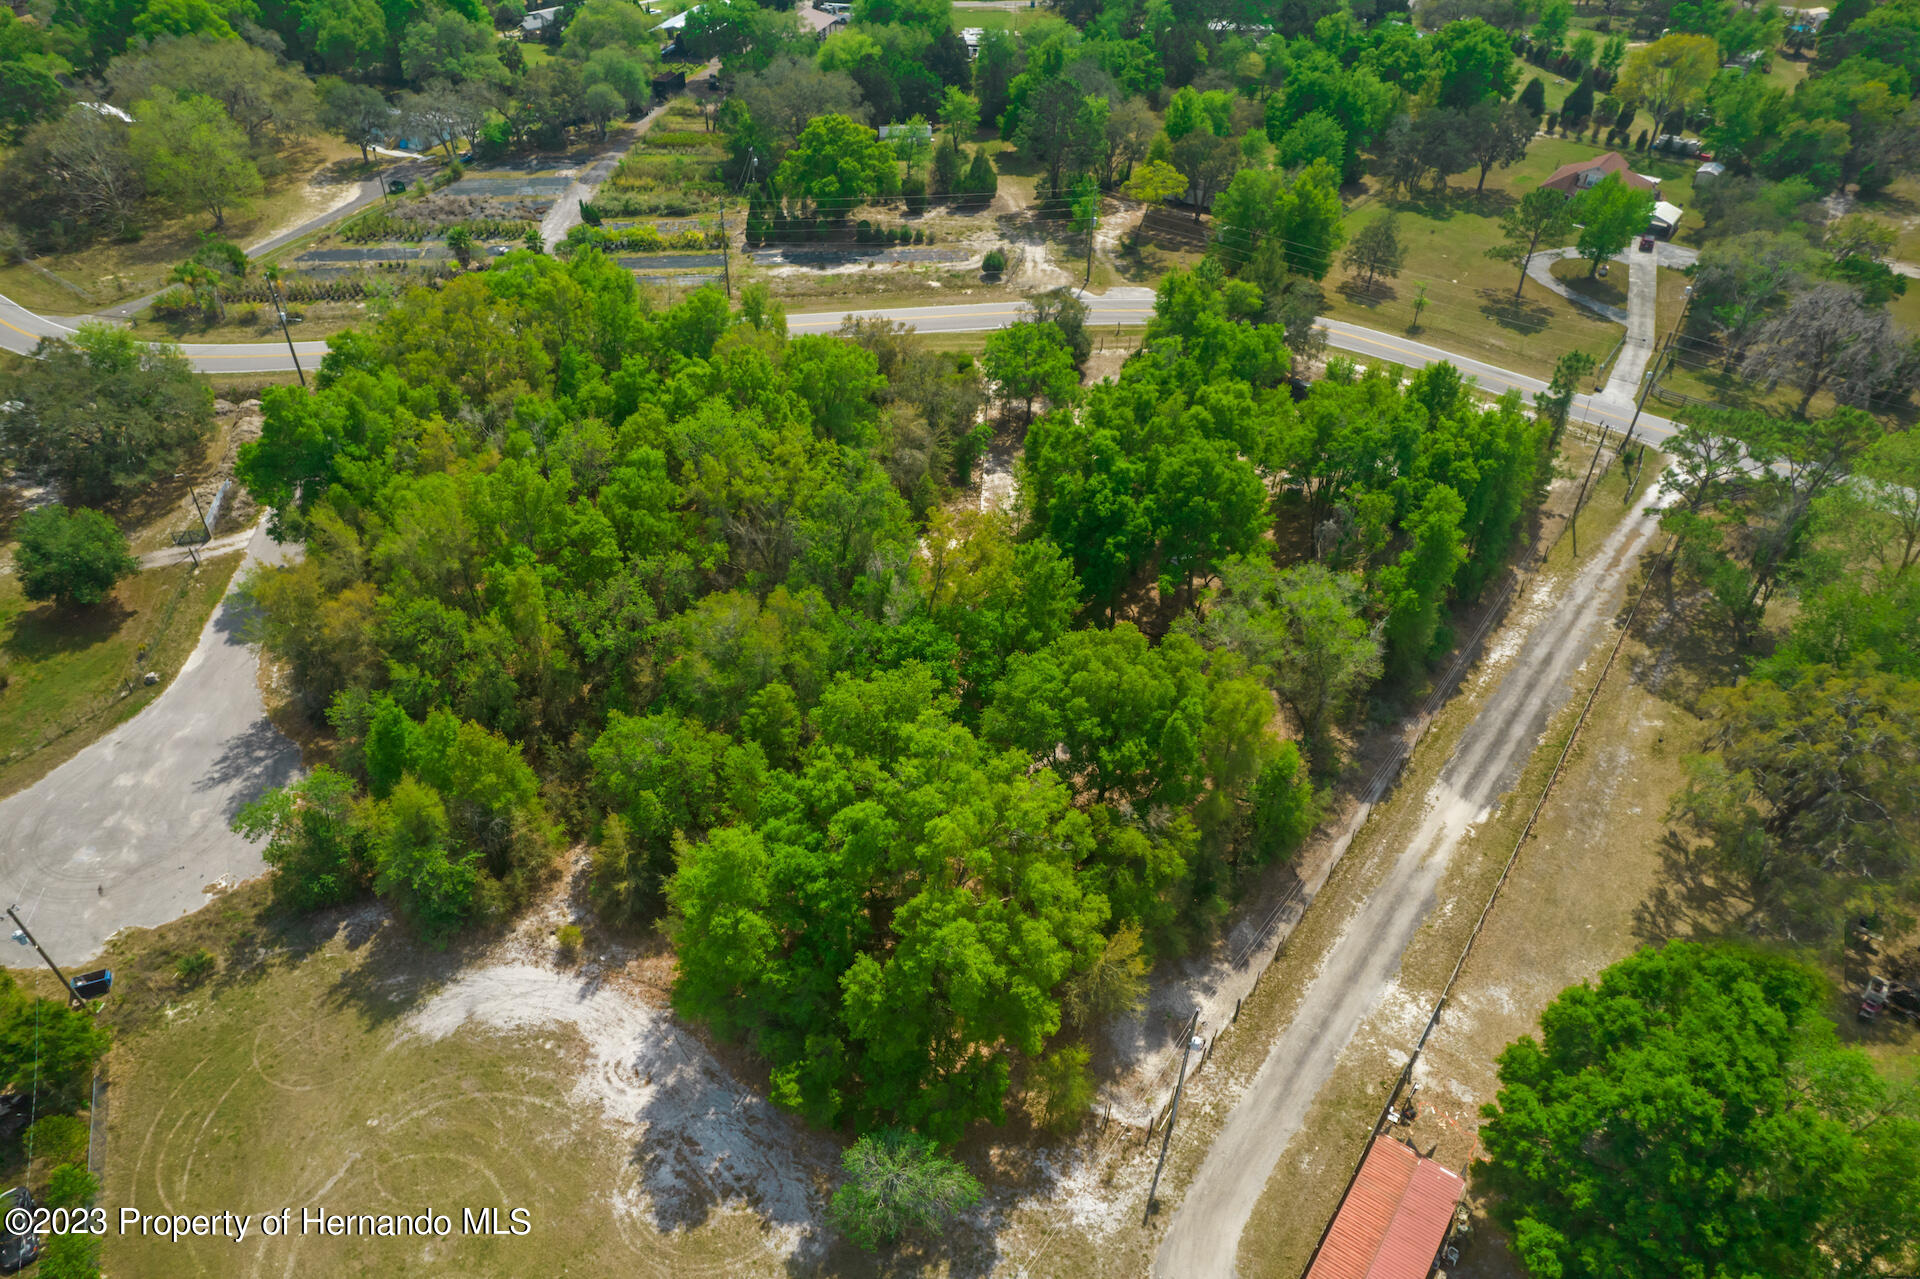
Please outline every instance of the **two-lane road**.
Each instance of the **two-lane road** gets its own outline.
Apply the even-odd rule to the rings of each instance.
[[[1485,391],[1496,395],[1517,389],[1527,401],[1546,388],[1544,381],[1400,336],[1332,319],[1320,320],[1331,347],[1371,360],[1386,360],[1414,369],[1442,361],[1451,362]],[[847,316],[894,321],[928,333],[991,331],[1014,323],[1023,312],[1020,302],[1006,301],[883,309],[833,310],[788,315],[789,331],[796,333],[832,332]],[[226,343],[185,343],[179,348],[198,370],[208,373],[241,374],[291,371],[293,366],[285,342]],[[0,295],[0,347],[29,354],[42,336],[69,337],[80,320],[36,315]],[[1091,326],[1143,327],[1153,313],[1153,290],[1127,286],[1085,296]],[[1583,395],[1575,403],[1574,418],[1622,431],[1634,415],[1630,407]],[[1672,434],[1674,424],[1661,416],[1641,414],[1637,434],[1657,442]],[[324,341],[295,342],[302,367],[315,369],[326,350]]]

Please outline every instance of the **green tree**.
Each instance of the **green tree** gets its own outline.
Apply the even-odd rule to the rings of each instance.
[[[44,1203],[51,1208],[78,1208],[91,1205],[100,1189],[98,1180],[83,1166],[66,1163],[54,1168],[49,1176]]]
[[[981,1186],[954,1158],[940,1154],[935,1143],[916,1134],[893,1128],[862,1136],[841,1157],[848,1180],[832,1197],[831,1214],[837,1227],[869,1251],[895,1241],[911,1229],[934,1231],[980,1200]]]
[[[1715,40],[1707,36],[1677,32],[1663,36],[1627,56],[1614,92],[1625,103],[1646,107],[1657,128],[1673,111],[1686,109],[1703,94],[1721,67],[1721,57]]]
[[[603,83],[596,83],[586,86],[583,103],[587,118],[594,125],[598,138],[606,138],[609,123],[627,112],[627,103],[621,93],[611,85]]]
[[[1276,144],[1275,163],[1285,169],[1303,168],[1321,159],[1338,168],[1344,165],[1348,147],[1347,132],[1333,116],[1322,110],[1316,110],[1294,122]]]
[[[1361,274],[1361,288],[1370,290],[1378,277],[1397,277],[1405,259],[1405,250],[1397,234],[1396,216],[1390,212],[1367,223],[1354,237],[1345,251],[1343,261],[1348,270]]]
[[[216,230],[224,227],[227,213],[241,207],[264,188],[260,174],[247,152],[245,136],[216,100],[196,94],[182,97],[165,88],[134,105],[133,113],[139,123],[131,135],[131,147],[151,192],[182,210],[201,210],[211,217]]]
[[[1144,1007],[1149,990],[1148,959],[1143,952],[1141,929],[1133,923],[1118,928],[1107,941],[1100,956],[1083,972],[1068,982],[1061,1009],[1069,1023],[1084,1030],[1091,1029],[1107,1021],[1136,1014]]]
[[[1688,760],[1688,783],[1670,806],[1676,845],[1700,865],[1700,878],[1715,888],[1742,931],[1766,931],[1800,938],[1832,934],[1851,895],[1870,900],[1891,893],[1912,874],[1920,832],[1920,682],[1862,667],[1842,671],[1816,665],[1788,676],[1752,679],[1709,695],[1710,752]]]
[[[1544,244],[1552,246],[1573,229],[1575,216],[1571,203],[1561,192],[1545,188],[1536,188],[1525,195],[1502,217],[1501,232],[1507,243],[1486,250],[1486,257],[1516,265],[1519,271],[1515,297],[1521,296],[1532,258]]]
[[[1187,178],[1166,161],[1150,160],[1138,167],[1120,189],[1123,194],[1150,206],[1160,204],[1185,192],[1188,184]],[[1134,240],[1137,247],[1142,223],[1135,223]]]
[[[1505,33],[1476,18],[1447,23],[1430,39],[1428,55],[1432,86],[1438,106],[1462,111],[1490,98],[1504,99],[1512,95],[1517,83],[1517,72],[1511,40]]]
[[[1058,406],[1071,402],[1078,388],[1079,378],[1067,340],[1053,324],[1022,320],[989,334],[980,360],[997,397],[1006,405],[1021,403],[1023,421],[1033,420],[1035,403],[1043,400]]]
[[[1614,173],[1582,192],[1574,201],[1573,217],[1580,223],[1580,233],[1576,243],[1579,255],[1590,262],[1590,276],[1597,273],[1599,265],[1627,248],[1636,237],[1645,233],[1652,215],[1654,202],[1652,193],[1629,186]]]
[[[446,232],[446,245],[462,268],[470,266],[473,254],[473,238],[471,230],[463,225],[455,225]]]
[[[1381,670],[1381,638],[1364,618],[1365,590],[1357,575],[1336,573],[1316,562],[1278,570],[1267,555],[1257,553],[1228,561],[1221,570],[1221,588],[1200,629],[1209,643],[1226,646],[1241,654],[1291,713],[1316,767],[1325,771],[1337,761],[1333,732]]]
[[[1440,611],[1456,572],[1468,558],[1460,527],[1466,507],[1453,489],[1438,485],[1429,490],[1420,507],[1404,524],[1411,544],[1394,563],[1379,574],[1379,590],[1389,609],[1383,628],[1388,660],[1397,673],[1409,673],[1428,658],[1439,629]]]
[[[1081,1128],[1098,1091],[1088,1068],[1091,1053],[1084,1045],[1068,1043],[1047,1054],[1036,1063],[1028,1085],[1038,1101],[1040,1125],[1055,1134],[1066,1135]]]
[[[89,502],[109,501],[177,469],[205,439],[212,422],[212,394],[175,346],[137,340],[127,331],[102,324],[83,324],[72,339],[42,339],[32,360],[0,378],[0,457],[13,467],[45,474],[71,499]]]
[[[33,1122],[25,1135],[23,1145],[32,1158],[59,1164],[84,1163],[88,1152],[90,1133],[89,1123],[74,1115],[43,1115]]]
[[[20,987],[10,975],[0,974],[0,1082],[19,1092],[36,1095],[43,1110],[54,1111],[73,1109],[87,1095],[96,1063],[111,1043],[106,1029],[95,1022],[91,1012],[73,1009],[65,999],[38,998]]]
[[[970,140],[979,125],[980,115],[980,104],[977,98],[957,86],[948,86],[945,91],[938,115],[941,125],[957,140]]]
[[[894,158],[871,129],[843,115],[825,115],[809,123],[778,168],[775,182],[791,196],[819,206],[826,214],[843,220],[858,202],[893,189],[897,181]]]
[[[1539,117],[1522,102],[1498,103],[1487,101],[1468,109],[1463,118],[1465,132],[1464,149],[1480,171],[1475,191],[1482,191],[1489,172],[1496,166],[1506,168],[1524,158],[1538,127]]]
[[[250,841],[268,840],[261,857],[275,871],[274,894],[304,910],[342,902],[367,885],[372,875],[368,836],[355,805],[353,780],[322,764],[301,781],[270,791],[241,809],[233,820],[233,829]]]
[[[434,787],[404,777],[373,816],[374,886],[419,928],[428,941],[440,944],[470,919],[479,904],[477,855],[454,847],[445,803]]]
[[[1474,1166],[1529,1273],[1577,1279],[1612,1277],[1871,1274],[1911,1269],[1920,1232],[1920,1165],[1912,1158],[1920,1127],[1861,1052],[1837,1046],[1819,977],[1786,960],[1751,951],[1677,942],[1636,954],[1604,971],[1597,984],[1566,989],[1542,1015],[1542,1038],[1523,1037],[1499,1056],[1501,1089],[1481,1131],[1488,1158]]]
[[[130,552],[126,538],[110,518],[100,511],[51,505],[30,510],[15,523],[14,534],[17,544],[14,567],[24,595],[31,600],[50,600],[62,607],[93,606],[105,600],[120,579],[137,572],[140,565]]]

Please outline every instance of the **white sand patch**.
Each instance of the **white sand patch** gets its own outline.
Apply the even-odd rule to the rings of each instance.
[[[802,1130],[789,1116],[731,1078],[703,1046],[674,1023],[672,1016],[600,981],[596,974],[560,972],[530,964],[507,963],[470,971],[426,1002],[403,1026],[402,1035],[441,1039],[469,1024],[510,1032],[560,1024],[573,1027],[587,1044],[588,1059],[573,1092],[575,1102],[595,1105],[636,1143],[629,1182],[614,1193],[616,1207],[664,1231],[699,1221],[712,1206],[751,1210],[766,1224],[769,1246],[785,1256],[811,1242],[821,1205],[813,1191],[813,1174],[834,1162],[828,1143]]]
[[[1538,623],[1548,615],[1556,599],[1558,583],[1551,579],[1536,579],[1518,616],[1509,619],[1495,635],[1482,656],[1474,682],[1476,687],[1483,685],[1498,675],[1520,651],[1527,637]]]

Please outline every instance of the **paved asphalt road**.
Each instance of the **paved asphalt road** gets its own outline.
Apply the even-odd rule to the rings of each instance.
[[[240,807],[265,789],[292,779],[299,767],[298,750],[267,721],[256,683],[257,654],[240,636],[245,610],[231,591],[213,612],[183,670],[153,704],[26,790],[0,802],[0,893],[19,905],[29,927],[57,961],[71,968],[98,954],[107,937],[124,926],[154,926],[198,909],[209,899],[202,889],[225,876],[230,884],[263,872],[260,848],[232,833],[227,824]],[[284,549],[267,538],[262,524],[248,543],[248,561],[278,562]]]
[[[1244,1229],[1307,1115],[1356,1033],[1381,1003],[1408,946],[1438,905],[1437,895],[1451,857],[1515,783],[1552,716],[1572,695],[1574,678],[1598,643],[1610,635],[1610,623],[1634,566],[1659,529],[1656,486],[1650,486],[1638,505],[1529,629],[1484,708],[1467,726],[1418,808],[1419,826],[1387,863],[1382,879],[1350,912],[1294,1012],[1208,1152],[1156,1255],[1152,1273],[1162,1279],[1231,1279]],[[1511,616],[1525,616],[1517,602]]]
[[[1545,388],[1545,382],[1396,335],[1335,320],[1322,320],[1332,347],[1370,359],[1388,359],[1413,369],[1444,360],[1451,362],[1485,389],[1497,395],[1516,388],[1528,399]],[[1018,319],[1023,308],[1015,301],[921,307],[789,314],[789,330],[795,333],[829,332],[849,315],[898,321],[924,332],[973,332],[1003,328]],[[182,344],[182,352],[204,373],[282,372],[292,368],[284,342],[234,344]],[[1145,288],[1124,287],[1088,297],[1090,325],[1142,327],[1153,314],[1153,291]],[[0,347],[27,354],[42,335],[65,336],[73,331],[66,321],[37,315],[0,296]],[[1573,417],[1620,431],[1633,416],[1631,407],[1584,395],[1576,401]],[[1672,433],[1675,424],[1658,415],[1641,414],[1638,434],[1658,442]],[[295,343],[301,364],[311,372],[325,353],[324,341]]]

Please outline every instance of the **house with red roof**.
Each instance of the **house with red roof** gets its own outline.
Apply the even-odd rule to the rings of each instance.
[[[1660,195],[1660,184],[1657,178],[1635,173],[1626,159],[1617,152],[1608,152],[1592,159],[1563,165],[1541,183],[1542,187],[1557,190],[1571,197],[1598,183],[1610,174],[1617,175],[1625,185],[1652,193],[1657,200]]]

